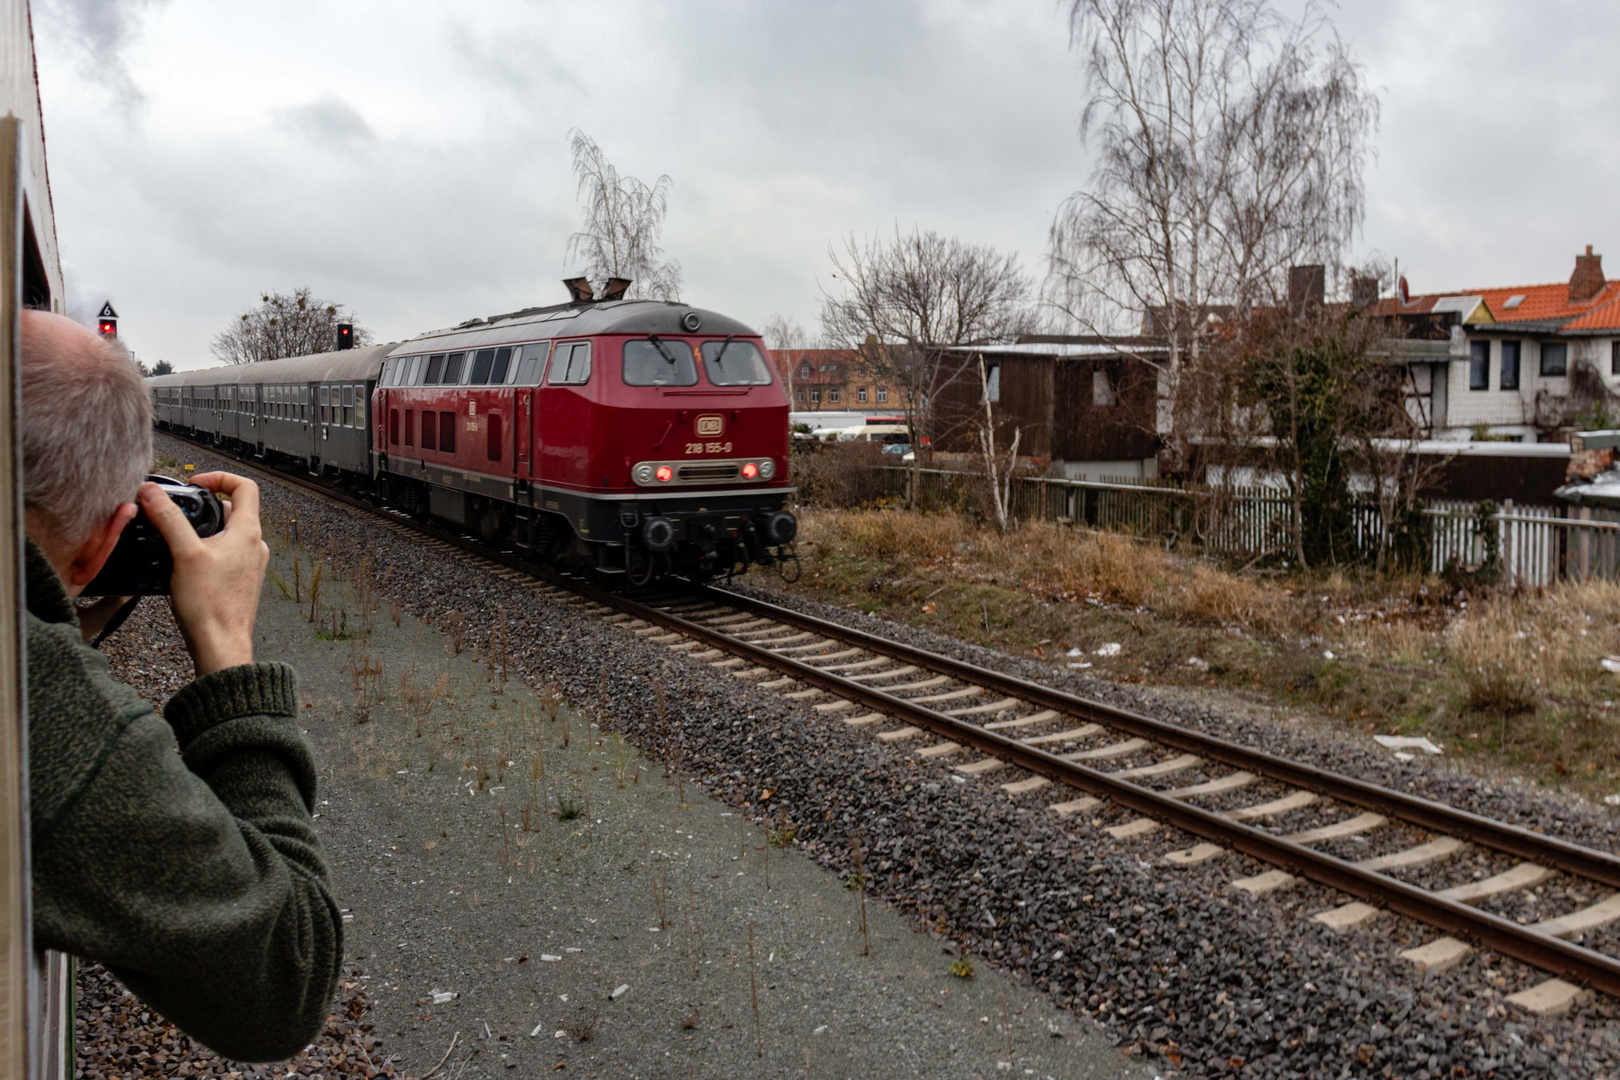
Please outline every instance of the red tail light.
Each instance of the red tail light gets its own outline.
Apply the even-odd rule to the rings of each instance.
[[[741,475],[746,479],[752,479],[756,477],[759,471],[756,464],[752,462],[745,463],[741,470]]]
[[[654,476],[661,482],[666,482],[672,479],[673,475],[673,471],[669,465],[659,466]]]

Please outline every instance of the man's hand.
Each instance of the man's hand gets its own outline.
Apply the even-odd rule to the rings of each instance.
[[[143,484],[138,495],[141,507],[167,543],[174,561],[170,602],[199,677],[232,666],[253,662],[253,626],[269,555],[260,530],[258,488],[251,480],[221,471],[195,476],[191,482],[226,497],[224,529],[210,538],[199,538],[180,510],[155,483]]]

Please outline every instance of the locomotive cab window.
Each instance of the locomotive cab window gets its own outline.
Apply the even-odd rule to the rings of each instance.
[[[553,385],[580,385],[588,382],[591,371],[591,351],[589,342],[576,342],[557,345],[555,358],[552,363],[548,382]]]
[[[622,379],[628,386],[691,386],[697,383],[696,367],[691,346],[684,341],[672,339],[650,338],[624,342]]]
[[[759,351],[752,343],[732,340],[704,342],[701,347],[706,376],[711,384],[718,386],[738,386],[769,385],[772,380],[767,366]]]

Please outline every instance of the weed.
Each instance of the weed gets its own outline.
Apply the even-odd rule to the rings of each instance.
[[[285,579],[273,567],[268,571],[268,575],[272,583],[278,588],[284,599],[290,600],[294,600],[294,594],[289,588]]]
[[[963,979],[970,979],[974,977],[974,968],[972,962],[967,957],[962,957],[953,962],[950,968],[950,974]]]
[[[855,870],[854,881],[854,887],[859,897],[860,903],[860,919],[863,942],[862,956],[869,956],[869,942],[865,900],[865,886],[866,878],[863,872],[861,851],[858,838],[851,837],[851,845]]]
[[[767,842],[780,850],[784,850],[794,842],[799,831],[797,827],[784,824],[776,828],[767,830]]]
[[[593,1014],[589,1021],[581,1019],[578,1023],[564,1026],[564,1030],[579,1043],[591,1042],[594,1038],[599,1019],[599,1014]]]
[[[458,611],[450,611],[440,626],[440,632],[447,636],[446,651],[452,655],[459,655],[463,649],[464,636],[467,628],[466,617]]]
[[[560,822],[565,822],[577,819],[584,815],[584,810],[581,806],[565,796],[559,795],[557,817]]]
[[[649,877],[650,884],[654,906],[660,931],[671,925],[667,915],[667,907],[669,895],[668,880],[668,870],[667,865],[658,877]]]

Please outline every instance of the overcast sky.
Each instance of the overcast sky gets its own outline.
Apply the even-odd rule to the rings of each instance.
[[[209,367],[211,338],[264,290],[305,286],[347,305],[383,341],[479,316],[562,299],[566,241],[579,222],[566,133],[576,125],[592,135],[624,175],[674,178],[663,248],[684,265],[686,300],[757,324],[779,312],[814,330],[830,243],[847,234],[918,225],[1016,251],[1038,273],[1052,213],[1089,170],[1076,130],[1084,87],[1057,0],[671,0],[581,5],[535,0],[364,0],[223,4],[206,0],[35,0],[35,28],[52,188],[70,299],[81,311],[113,299],[125,339],[143,359]],[[1584,243],[1620,262],[1610,182],[1620,158],[1620,83],[1610,74],[1620,45],[1620,4],[1355,0],[1332,15],[1382,97],[1383,117],[1359,250],[1398,258],[1415,291],[1565,279]]]

